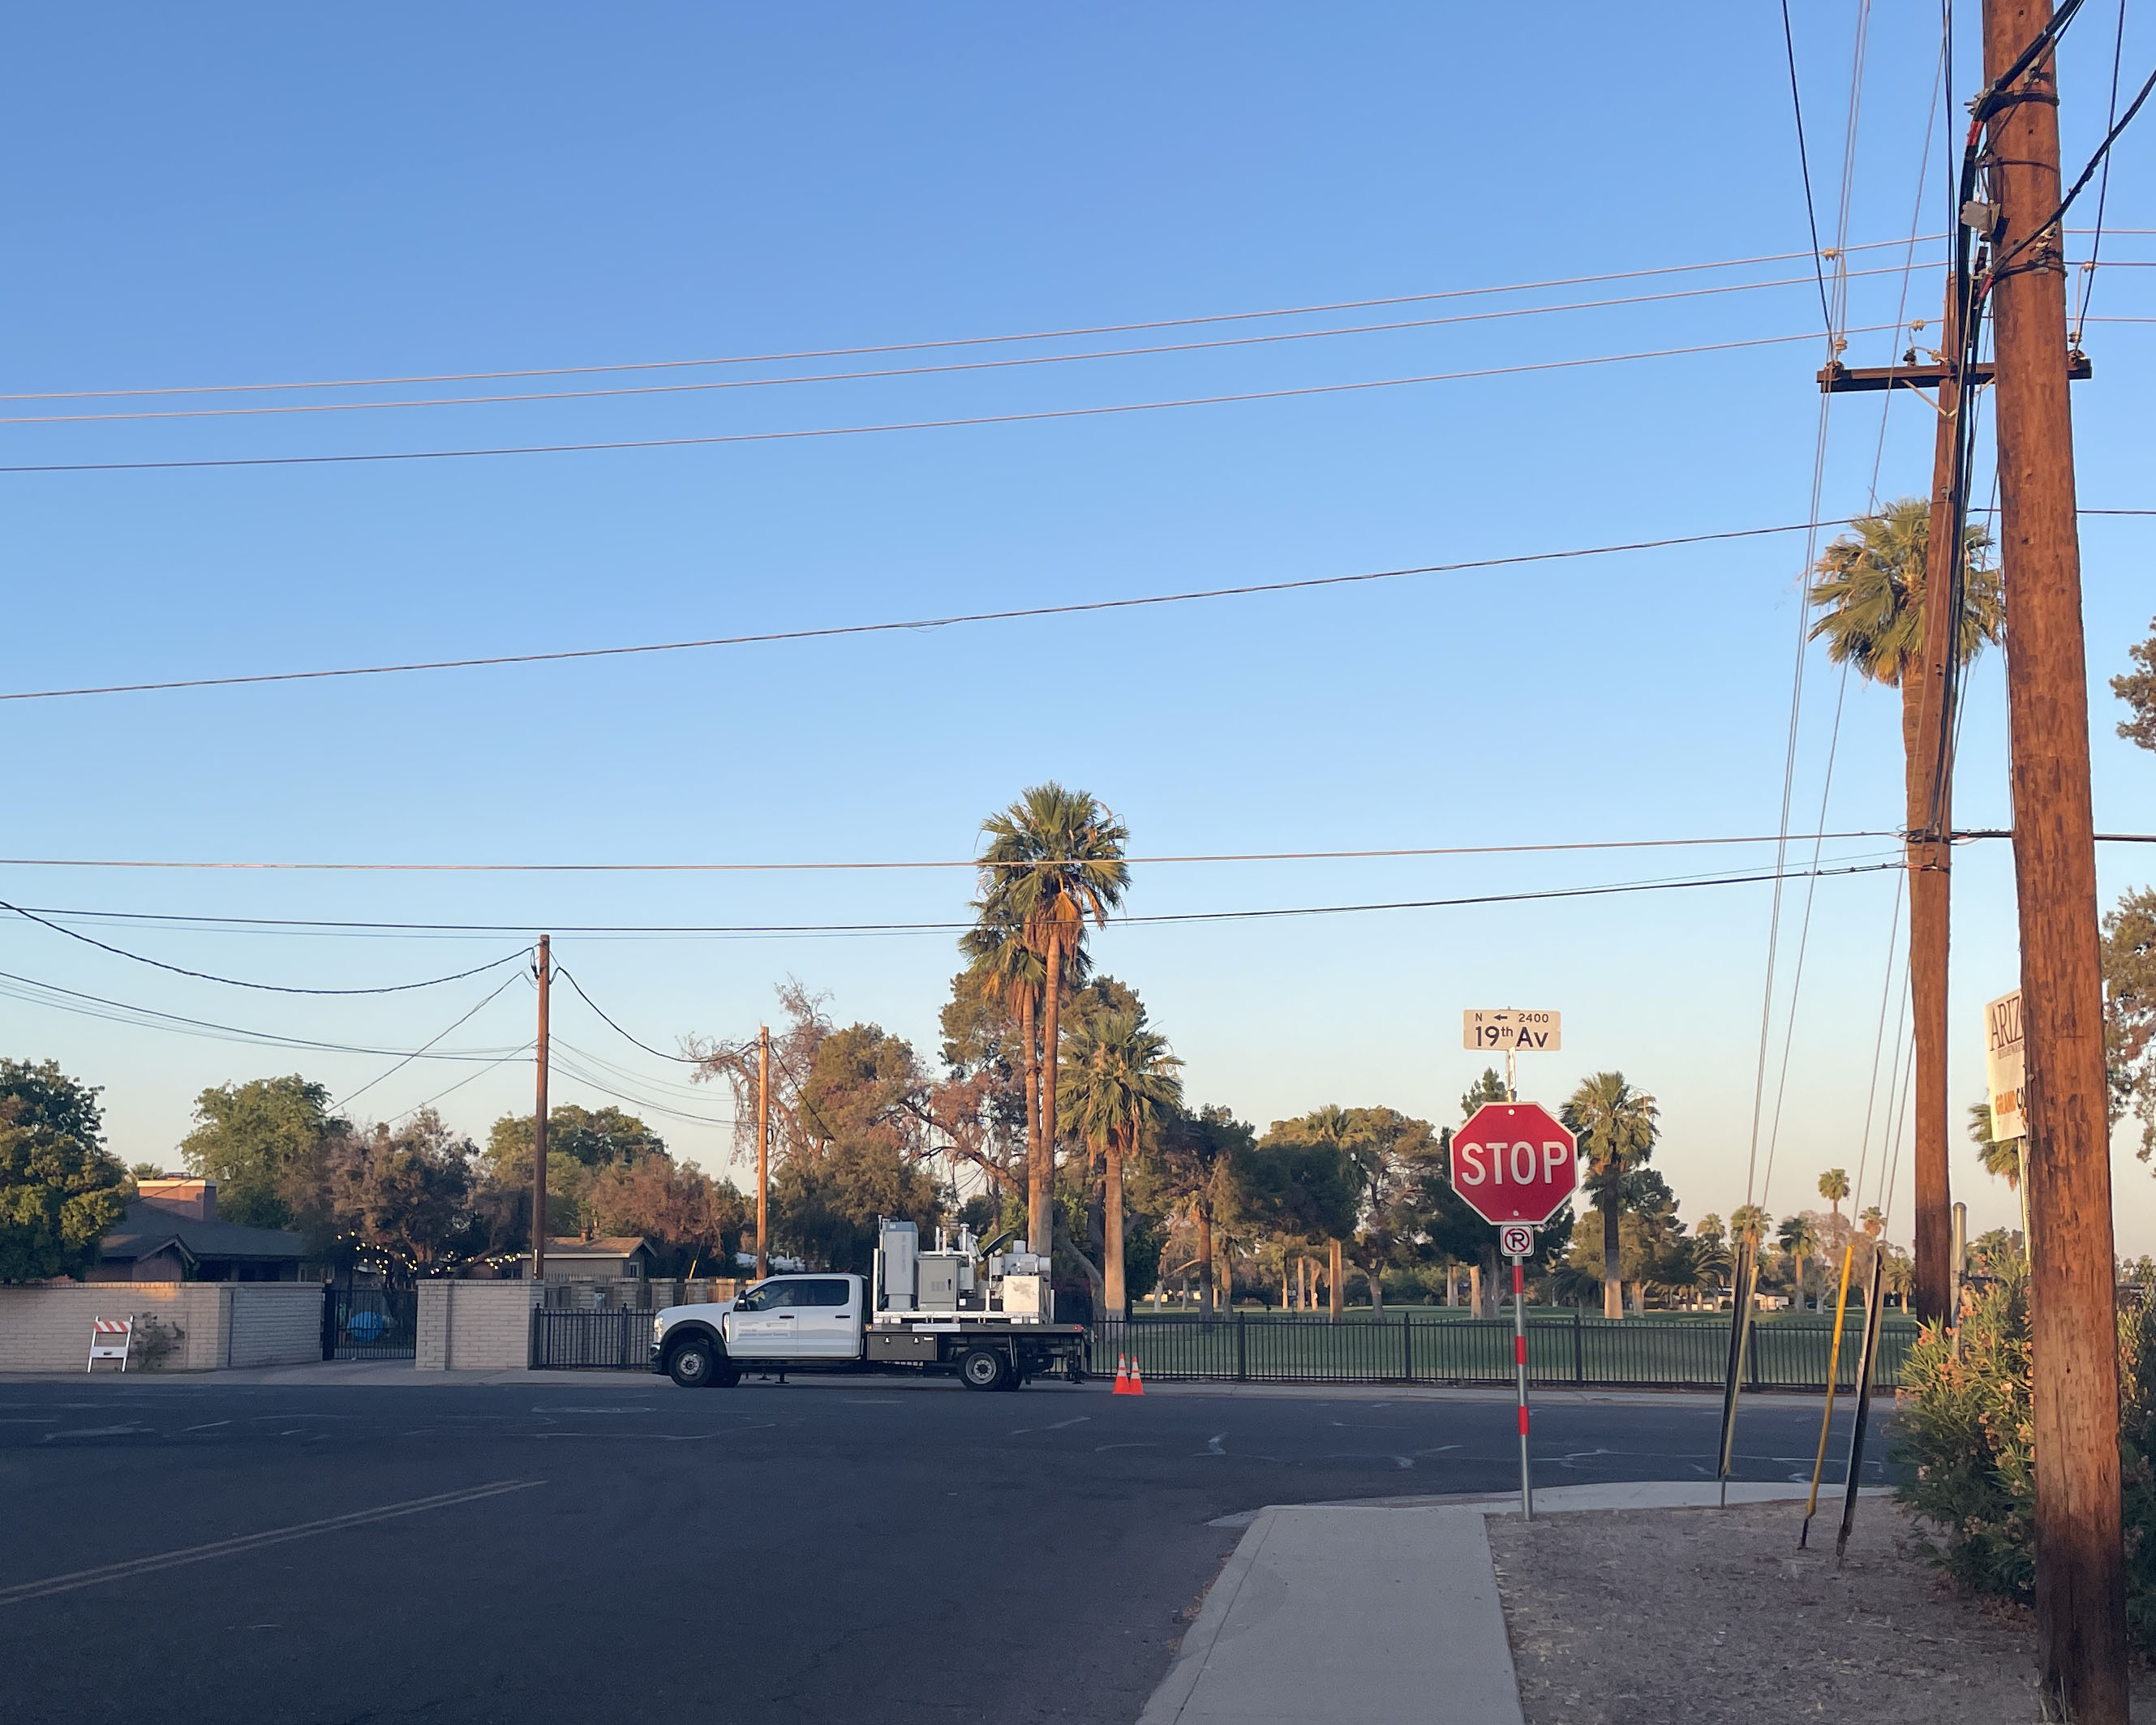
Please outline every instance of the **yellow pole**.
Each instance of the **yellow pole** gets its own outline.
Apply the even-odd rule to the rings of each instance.
[[[1817,1453],[1799,1539],[1799,1548],[1804,1548],[1810,1522],[1815,1511],[1836,1392],[1839,1355],[1850,1284],[1854,1243],[1853,1235],[1845,1247],[1836,1310],[1836,1325],[1832,1340],[1825,1403]]]

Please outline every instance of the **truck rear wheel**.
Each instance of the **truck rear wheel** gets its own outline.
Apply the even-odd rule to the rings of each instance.
[[[983,1346],[969,1348],[958,1361],[959,1377],[968,1389],[986,1391],[998,1390],[1009,1387],[1014,1375],[1009,1358],[1001,1351]]]

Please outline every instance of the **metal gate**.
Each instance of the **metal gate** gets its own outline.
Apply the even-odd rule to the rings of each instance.
[[[416,1350],[417,1294],[414,1289],[339,1287],[330,1284],[324,1288],[322,1348],[324,1359],[413,1359]]]
[[[649,1370],[654,1312],[648,1310],[579,1311],[538,1308],[532,1312],[531,1365],[539,1368]]]

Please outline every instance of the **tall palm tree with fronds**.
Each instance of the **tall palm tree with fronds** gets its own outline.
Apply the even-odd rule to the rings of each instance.
[[[1845,1169],[1834,1168],[1826,1171],[1820,1175],[1819,1181],[1819,1194],[1829,1200],[1836,1222],[1840,1221],[1839,1204],[1850,1194],[1850,1182]]]
[[[1658,1136],[1658,1111],[1654,1097],[1633,1087],[1620,1072],[1596,1073],[1580,1085],[1562,1110],[1563,1122],[1574,1135],[1590,1171],[1586,1187],[1601,1210],[1604,1267],[1604,1316],[1609,1319],[1624,1316],[1621,1263],[1620,1218],[1625,1173],[1650,1160]]]
[[[1943,1257],[1948,1228],[1949,1190],[1945,1117],[1946,929],[1951,907],[1940,833],[1951,825],[1950,783],[1939,778],[1939,737],[1919,736],[1928,691],[1923,666],[1930,506],[1924,499],[1904,498],[1852,523],[1855,531],[1830,542],[1815,566],[1809,598],[1821,613],[1810,634],[1825,641],[1831,660],[1856,669],[1865,680],[1901,690],[1904,749],[1905,819],[1910,900],[1909,937],[1916,1039],[1915,1220],[1923,1302],[1937,1306],[1946,1299]],[[1960,614],[1951,620],[1949,672],[2002,638],[2005,627],[2003,590],[1998,569],[1986,562],[1989,536],[1973,525],[1964,530]]]
[[[1040,1055],[1039,1030],[1045,968],[1041,954],[1026,942],[1024,928],[991,898],[973,902],[978,922],[959,940],[960,951],[967,962],[966,983],[979,997],[1001,1004],[1017,1020],[1022,1050],[1029,1194],[1031,1189],[1031,1172],[1040,1162]],[[1065,966],[1070,982],[1082,983],[1089,963],[1081,948]]]
[[[1105,1186],[1104,1296],[1109,1317],[1127,1317],[1124,1246],[1124,1176],[1127,1164],[1166,1114],[1181,1105],[1180,1060],[1170,1052],[1166,1037],[1142,1027],[1136,1014],[1111,1012],[1089,1019],[1074,1033],[1062,1063],[1059,1089],[1072,1129],[1088,1143],[1101,1148]]]
[[[1123,858],[1128,830],[1091,795],[1050,783],[1027,789],[1011,806],[983,823],[988,845],[980,859],[983,913],[1014,925],[1041,963],[1040,1129],[1039,1154],[1029,1158],[1029,1230],[1031,1249],[1045,1254],[1053,1249],[1052,1224],[1061,997],[1069,980],[1073,956],[1083,951],[1087,922],[1100,926],[1121,902],[1130,878]]]
[[[1800,1312],[1805,1308],[1804,1274],[1805,1260],[1818,1256],[1820,1243],[1817,1224],[1812,1215],[1802,1212],[1783,1219],[1778,1232],[1779,1243],[1794,1259],[1794,1308]]]
[[[2025,1137],[1999,1142],[1993,1136],[1993,1114],[1988,1101],[1970,1106],[1968,1133],[1978,1147],[1979,1158],[1987,1173],[2004,1179],[2020,1200],[2023,1226],[2024,1250],[2026,1255],[2029,1230],[2028,1199],[2025,1183],[2027,1144]]]

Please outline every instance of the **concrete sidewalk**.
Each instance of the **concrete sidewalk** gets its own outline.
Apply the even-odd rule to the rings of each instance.
[[[1367,1725],[1517,1725],[1523,1716],[1484,1518],[1518,1511],[1517,1496],[1267,1507],[1249,1515],[1247,1531],[1209,1594],[1173,1667],[1141,1714],[1139,1725],[1226,1725],[1230,1722],[1344,1718]],[[1670,1481],[1557,1487],[1536,1493],[1536,1516],[1576,1510],[1697,1507],[1717,1502],[1716,1485]],[[1804,1487],[1781,1483],[1731,1484],[1729,1503],[1802,1499]]]

